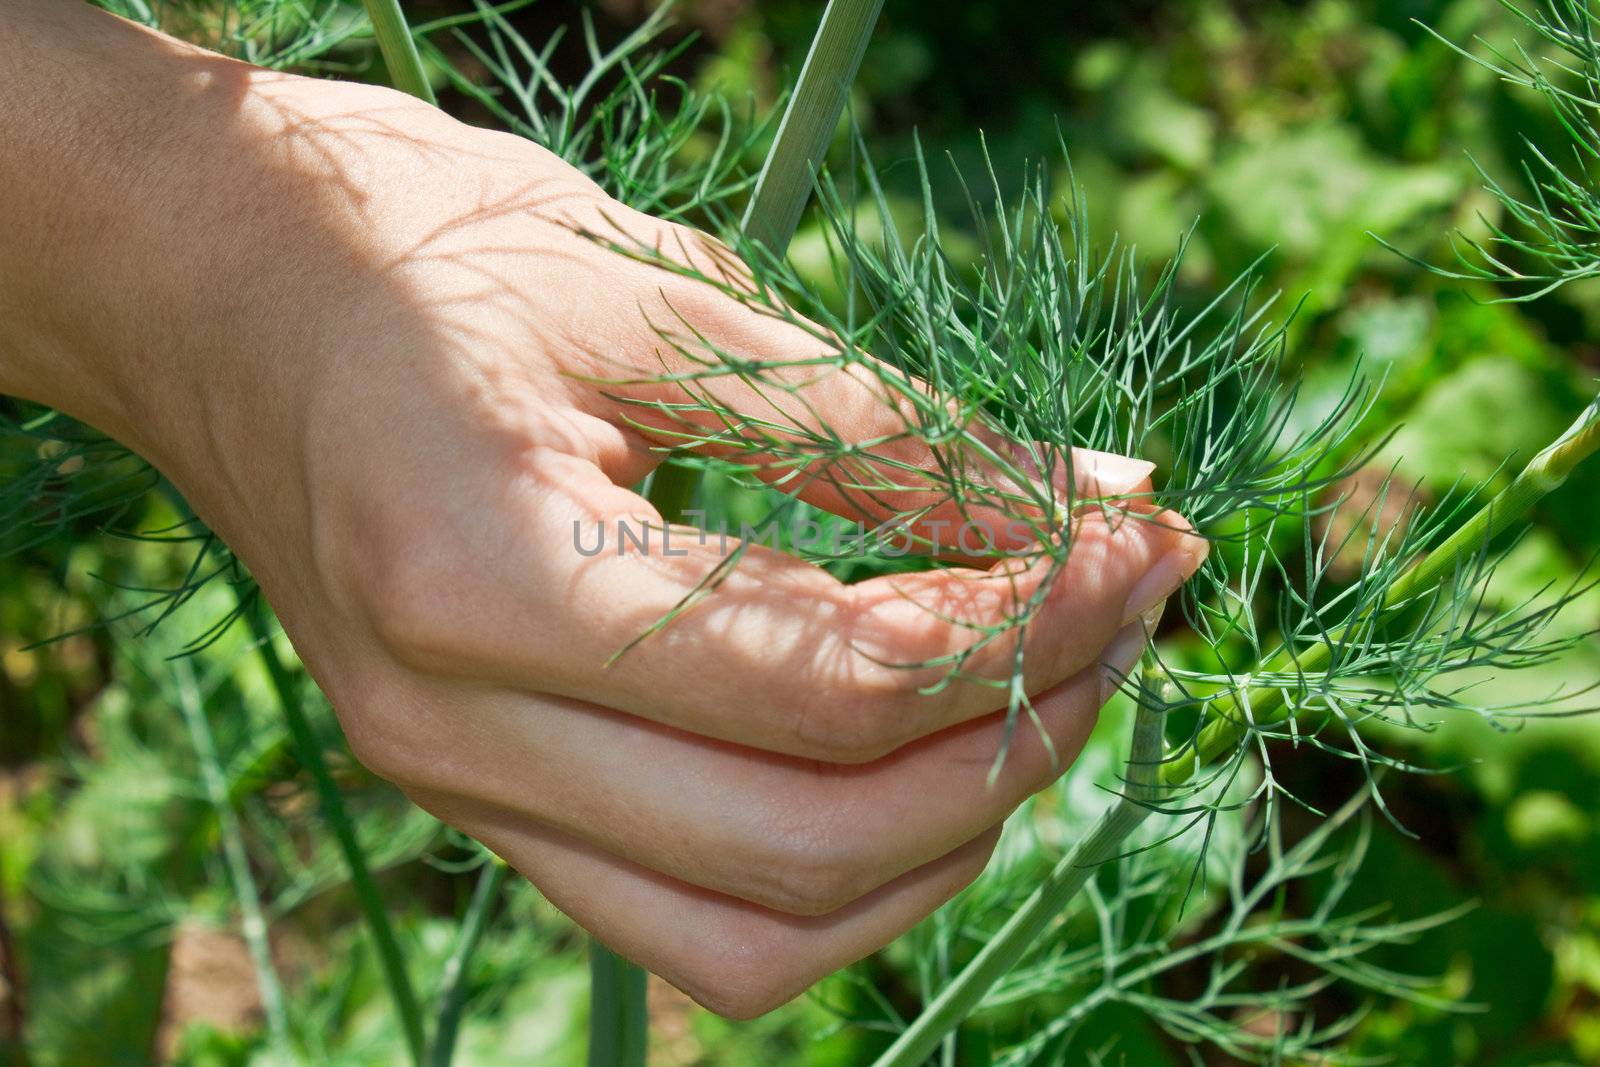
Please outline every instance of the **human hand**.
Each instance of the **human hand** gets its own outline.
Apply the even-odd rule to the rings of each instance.
[[[707,597],[613,663],[612,657],[675,608],[722,559],[716,546],[675,538],[673,552],[578,552],[574,529],[662,522],[631,488],[657,463],[656,438],[618,398],[674,401],[670,383],[599,386],[594,379],[656,376],[674,357],[659,324],[681,320],[721,351],[802,360],[827,352],[826,341],[702,284],[622,256],[587,234],[640,243],[692,261],[713,248],[696,234],[625,209],[551,154],[517,138],[472,129],[386,90],[267,75],[173,48],[170,63],[209,63],[202,106],[226,89],[229,230],[198,224],[174,244],[162,359],[122,367],[122,398],[62,397],[155,460],[253,571],[362,761],[426,808],[496,850],[599,939],[727,1016],[755,1016],[906,931],[982,871],[1005,816],[1076,757],[1106,696],[1144,648],[1147,616],[1200,564],[1205,546],[1172,521],[1119,521],[1115,511],[1081,514],[1071,557],[1024,633],[1028,686],[1045,735],[1019,728],[998,777],[989,779],[1004,728],[1004,691],[965,681],[922,694],[943,672],[930,663],[972,644],[969,628],[1016,613],[1049,571],[1008,558],[985,570],[941,570],[844,585],[802,561],[757,546]],[[904,417],[861,377],[839,370],[804,388],[805,410],[855,441],[895,435]],[[1078,491],[1110,497],[1147,491],[1148,464],[1081,453]],[[1006,678],[1015,649],[1005,640],[981,648],[964,667],[969,676]],[[806,492],[824,507],[842,503],[824,478]]]

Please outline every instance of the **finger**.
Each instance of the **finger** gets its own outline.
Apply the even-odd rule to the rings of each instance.
[[[409,792],[452,793],[521,815],[682,881],[792,914],[825,914],[964,843],[1001,820],[1077,758],[1107,691],[1131,668],[1145,645],[1142,622],[1119,633],[1105,667],[1097,665],[1033,700],[1031,720],[1008,723],[1003,713],[934,734],[870,764],[843,766],[785,757],[707,739],[580,702],[509,695],[452,703],[453,684],[442,684],[414,698],[410,708],[387,707],[385,727],[404,742],[379,768]]]
[[[996,829],[827,916],[803,917],[785,915],[680,883],[556,832],[529,827],[518,818],[476,811],[454,821],[529,878],[551,902],[613,950],[657,974],[712,1011],[731,1018],[752,1019],[788,1001],[825,976],[860,959],[900,936],[976,878],[991,854],[999,833]]]
[[[755,546],[730,570],[718,545],[688,539],[650,550],[616,545],[586,556],[574,547],[574,529],[601,523],[661,526],[642,499],[609,483],[592,465],[547,451],[529,462],[531,476],[510,513],[515,521],[502,540],[462,549],[486,531],[452,513],[417,519],[430,538],[370,581],[369,613],[395,657],[424,672],[490,681],[601,704],[698,734],[783,753],[844,763],[876,758],[918,737],[1001,708],[1021,647],[1025,691],[1043,691],[1096,661],[1116,630],[1166,598],[1198,566],[1206,546],[1169,514],[1136,517],[1095,512],[1077,518],[1072,550],[1064,565],[1005,560],[987,572],[947,570],[883,577],[848,586],[794,557]],[[478,570],[463,574],[462,559]]]

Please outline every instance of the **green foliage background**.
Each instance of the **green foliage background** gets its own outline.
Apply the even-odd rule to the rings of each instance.
[[[1157,262],[1195,226],[1180,282],[1197,296],[1215,291],[1265,253],[1268,287],[1305,303],[1294,325],[1294,372],[1311,401],[1335,402],[1357,359],[1388,381],[1368,436],[1400,427],[1384,454],[1427,492],[1500,479],[1508,456],[1529,454],[1567,426],[1600,372],[1600,281],[1574,285],[1537,304],[1486,303],[1496,293],[1430,277],[1377,244],[1371,231],[1422,259],[1447,260],[1452,229],[1481,234],[1496,210],[1473,164],[1515,186],[1523,136],[1558,144],[1547,107],[1438,43],[1414,19],[1453,39],[1515,44],[1516,24],[1489,0],[1219,0],[932,3],[890,0],[853,99],[853,114],[910,215],[915,205],[911,136],[975,173],[985,143],[1005,186],[1020,183],[1028,159],[1057,159],[1064,140],[1101,241],[1116,233]],[[150,638],[132,620],[84,629],[149,597],[134,590],[181,581],[194,549],[102,537],[88,519],[30,545],[0,544],[0,969],[0,1064],[139,1065],[161,1053],[194,1065],[270,1063],[258,1011],[185,1008],[195,953],[237,984],[239,951],[198,932],[237,924],[215,819],[179,709],[190,679],[166,657],[229,607],[226,588],[211,587]],[[1468,720],[1391,742],[1446,773],[1393,782],[1388,803],[1411,836],[1380,822],[1353,896],[1411,918],[1477,900],[1479,907],[1386,960],[1482,1007],[1461,1013],[1378,1005],[1343,1042],[1350,1056],[1386,1055],[1403,1064],[1600,1064],[1600,724],[1577,717],[1507,733]],[[318,1063],[398,1063],[400,1040],[309,792],[243,634],[231,632],[193,664],[225,770],[262,878],[292,1012],[325,1047]],[[511,889],[476,962],[461,1063],[579,1063],[586,998],[581,937],[529,887]],[[458,868],[475,855],[347,758],[327,709],[318,708],[327,746],[379,862],[421,995],[430,1000],[474,876]],[[836,1026],[834,1009],[864,995],[857,982],[835,978],[818,994],[752,1024],[726,1024],[660,988],[653,992],[656,1065],[863,1064],[882,1043],[880,1035]],[[801,61],[820,7],[800,0],[697,0],[679,7],[680,24],[700,31],[673,64],[682,77],[769,105]],[[1600,469],[1593,466],[1546,502],[1495,587],[1508,602],[1574,576],[1600,548]],[[1129,1014],[1098,1014],[1082,1044],[1139,1067],[1187,1062],[1185,1053]],[[1276,770],[1317,805],[1332,809],[1360,785],[1359,772],[1311,753],[1282,755]],[[1600,649],[1591,645],[1539,677],[1480,683],[1501,698],[1600,681]],[[858,970],[893,1002],[914,1005],[906,954],[892,949]],[[576,17],[576,6],[547,0],[514,16],[532,39]],[[341,75],[384,79],[368,49],[355,39],[327,59]],[[617,38],[648,12],[634,0],[610,0],[601,8],[601,34]],[[1111,713],[1069,789],[1108,760],[1123,718]],[[795,240],[794,259],[825,274],[820,232],[808,227]],[[116,525],[151,530],[174,521],[155,498]],[[958,249],[966,205],[951,182],[940,205]],[[1600,626],[1600,598],[1592,595],[1560,622],[1574,631]],[[438,0],[406,6],[418,21],[467,6]],[[960,1062],[983,1063],[983,1035],[969,1032]],[[481,109],[448,90],[440,102],[480,121]],[[1329,993],[1328,1015],[1353,1008]]]

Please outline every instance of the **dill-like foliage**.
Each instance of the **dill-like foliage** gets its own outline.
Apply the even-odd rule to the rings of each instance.
[[[160,29],[236,58],[272,69],[314,68],[333,61],[330,55],[353,40],[372,34],[358,4],[349,0],[98,0],[99,6],[132,21]]]
[[[1512,286],[1511,300],[1534,300],[1567,283],[1600,275],[1600,195],[1594,178],[1600,155],[1600,19],[1587,0],[1539,0],[1527,7],[1509,0],[1499,2],[1548,52],[1538,55],[1521,42],[1510,53],[1478,38],[1481,55],[1436,34],[1436,38],[1511,84],[1534,90],[1544,99],[1566,136],[1564,143],[1547,147],[1523,137],[1526,154],[1521,168],[1527,191],[1517,191],[1480,169],[1486,188],[1505,211],[1508,222],[1490,224],[1488,240],[1457,235],[1456,270],[1440,271],[1460,280],[1499,280]]]
[[[1352,439],[1373,386],[1353,377],[1340,401],[1312,418],[1295,418],[1296,392],[1280,372],[1286,335],[1246,276],[1187,315],[1174,302],[1175,263],[1149,277],[1125,249],[1095,250],[1075,194],[1053,201],[1038,177],[1009,199],[989,171],[978,194],[964,185],[981,253],[969,270],[945,252],[927,164],[918,150],[914,176],[925,206],[915,233],[904,233],[863,149],[855,167],[821,181],[818,198],[832,270],[831,300],[791,265],[730,231],[724,234],[753,272],[686,269],[649,248],[619,249],[722,290],[756,311],[804,328],[832,352],[798,361],[721,351],[682,321],[659,329],[685,369],[647,379],[679,385],[682,400],[643,404],[675,453],[762,474],[788,497],[823,479],[886,532],[915,532],[936,501],[954,501],[964,514],[998,513],[1031,531],[1030,553],[1060,573],[1072,551],[1077,510],[1106,504],[1072,491],[1070,449],[1076,445],[1161,459],[1163,471],[1151,503],[1183,511],[1216,548],[1181,600],[1200,650],[1154,651],[1133,685],[1145,737],[1106,816],[1027,891],[1009,920],[963,950],[948,942],[930,949],[925,968],[965,952],[968,967],[928,987],[928,1010],[914,1022],[877,1021],[903,1031],[880,1065],[914,1065],[971,1012],[1104,976],[1084,994],[1090,1004],[1125,997],[1173,1033],[1262,1063],[1325,1049],[1346,1027],[1336,1019],[1257,1041],[1221,1013],[1249,1002],[1297,1007],[1333,980],[1386,996],[1426,997],[1422,984],[1361,962],[1366,949],[1427,927],[1338,912],[1342,883],[1303,916],[1277,910],[1283,882],[1351,859],[1324,856],[1334,828],[1367,803],[1386,813],[1380,785],[1384,772],[1418,770],[1377,741],[1375,728],[1430,731],[1451,714],[1513,724],[1553,709],[1574,712],[1584,692],[1530,693],[1509,707],[1477,699],[1470,672],[1518,670],[1546,663],[1594,635],[1553,634],[1550,622],[1592,587],[1580,581],[1510,605],[1491,598],[1488,585],[1516,522],[1600,444],[1600,400],[1494,499],[1463,485],[1397,524],[1316,522],[1349,505],[1328,490],[1383,443]],[[1531,237],[1501,230],[1498,239],[1553,265],[1545,283],[1596,273],[1594,189],[1583,172],[1525,202],[1493,187]],[[1357,763],[1369,785],[1345,810],[1296,846],[1282,844],[1282,803],[1305,805],[1273,773],[1273,751],[1285,742]],[[938,661],[947,676],[1004,688],[1013,725],[1027,713],[1020,634],[1033,622],[1042,593],[1000,623],[973,629],[970,650]],[[873,380],[900,428],[864,442],[843,437],[804,402],[816,375],[843,372]],[[1258,938],[1320,975],[1268,993],[1232,990],[1242,971],[1229,957]],[[1232,914],[1219,933],[1177,949],[1185,900],[1206,893],[1206,872],[1220,859]],[[1212,985],[1199,1000],[1176,1003],[1152,991],[1169,960],[1211,957]],[[1584,152],[1593,153],[1594,72],[1585,97],[1538,80]],[[1561,0],[1533,19],[1551,41],[1594,48],[1587,9]],[[1045,931],[1081,890],[1098,919],[1099,939],[1058,945]],[[1038,1063],[1090,1010],[1073,1006],[1002,1063]],[[1010,678],[973,679],[963,671],[972,651],[1004,640],[1017,649]],[[1169,858],[1137,858],[1191,832],[1200,839],[1178,877]],[[1238,882],[1251,849],[1267,849],[1275,863],[1256,890]],[[766,399],[757,413],[722,402],[718,385],[732,381]],[[1239,847],[1220,857],[1209,849],[1249,812]],[[1166,829],[1154,843],[1130,836],[1154,814]],[[909,442],[933,454],[932,464],[895,459]],[[714,591],[721,569],[661,624]],[[1043,969],[1024,963],[1044,944],[1059,955]],[[1354,554],[1362,563],[1353,580],[1333,567]],[[1568,21],[1582,10],[1586,37],[1575,39]]]
[[[1202,656],[1152,653],[1137,684],[1125,687],[1138,703],[1138,722],[1124,786],[1105,814],[1034,886],[1003,926],[982,938],[968,965],[931,990],[923,1016],[906,1024],[879,1067],[919,1063],[955,1026],[1022,974],[1052,968],[1091,999],[1125,996],[1166,1030],[1251,1061],[1277,1063],[1286,1056],[1327,1055],[1343,1024],[1300,1014],[1319,982],[1335,980],[1391,998],[1423,995],[1420,983],[1361,963],[1366,948],[1422,928],[1338,911],[1339,887],[1303,915],[1283,911],[1280,894],[1246,892],[1241,875],[1250,848],[1217,850],[1215,844],[1242,839],[1271,856],[1267,884],[1326,846],[1326,831],[1366,799],[1381,809],[1384,771],[1418,769],[1387,753],[1373,726],[1427,731],[1450,714],[1514,723],[1541,714],[1581,711],[1584,692],[1532,692],[1509,707],[1478,700],[1467,672],[1516,670],[1542,664],[1595,635],[1552,633],[1551,622],[1591,587],[1581,581],[1509,604],[1492,598],[1488,584],[1528,508],[1600,448],[1600,397],[1559,438],[1528,462],[1509,487],[1492,498],[1461,486],[1433,506],[1418,505],[1404,524],[1312,522],[1330,507],[1304,472],[1265,508],[1245,498],[1234,513],[1207,516],[1236,532],[1237,551],[1216,551],[1185,596],[1185,614],[1205,646]],[[1479,258],[1454,277],[1497,278],[1521,286],[1525,300],[1600,271],[1594,129],[1600,98],[1594,12],[1581,0],[1548,0],[1533,10],[1512,9],[1569,59],[1490,59],[1502,76],[1540,90],[1560,117],[1574,164],[1563,168],[1533,145],[1528,198],[1489,182],[1511,218],[1490,244],[1466,242]],[[1357,762],[1368,778],[1365,795],[1287,852],[1280,841],[1282,801],[1301,804],[1273,774],[1273,752],[1287,742]],[[1174,1002],[1155,989],[1154,975],[1193,946],[1172,941],[1184,922],[1156,918],[1175,900],[1207,908],[1205,886],[1222,863],[1228,916],[1214,937],[1199,935],[1192,945],[1215,949],[1209,986],[1193,1000]],[[1230,984],[1241,974],[1227,938],[1246,932],[1322,976],[1233,999]],[[1172,878],[1170,863],[1154,862],[1162,907],[1137,902],[1139,857],[1203,829],[1186,878]],[[1001,1063],[1072,1062],[1065,1043],[1084,1014],[1073,1005]],[[1216,1009],[1247,1004],[1271,1007],[1281,1018],[1306,1017],[1304,1028],[1257,1042]],[[1051,925],[1068,906],[1090,908],[1098,937],[1070,939],[1071,924]],[[1195,450],[1228,454],[1231,424],[1222,419],[1220,440],[1199,435]],[[1353,551],[1363,562],[1353,581],[1336,576],[1332,561]],[[1155,845],[1135,835],[1147,819],[1162,829]],[[1355,851],[1325,861],[1347,870]],[[1326,933],[1334,940],[1318,947],[1300,939]],[[1045,966],[1027,963],[1040,951],[1053,952]],[[1262,456],[1285,447],[1268,435]]]
[[[588,10],[581,14],[580,29],[588,70],[576,84],[567,86],[551,72],[551,60],[565,36],[559,31],[536,47],[505,16],[528,1],[497,6],[476,0],[476,18],[446,20],[414,27],[427,56],[455,88],[483,106],[509,129],[547,148],[590,176],[621,202],[662,217],[696,219],[745,190],[753,180],[740,167],[748,151],[764,131],[764,124],[738,120],[724,97],[700,93],[666,71],[689,40],[670,48],[654,47],[669,24],[669,6],[659,7],[619,43],[609,49],[601,46]],[[491,76],[488,85],[459,68],[438,42],[446,33]]]
[[[1207,537],[1236,545],[1259,570],[1261,547],[1278,522],[1306,517],[1313,496],[1337,479],[1360,452],[1348,441],[1371,389],[1353,378],[1343,398],[1319,416],[1295,419],[1296,391],[1283,384],[1284,329],[1254,297],[1254,278],[1242,277],[1196,311],[1181,311],[1174,291],[1178,262],[1168,263],[1149,284],[1134,254],[1116,243],[1096,254],[1075,197],[1055,202],[1037,176],[1009,203],[988,172],[986,206],[969,194],[983,255],[973,271],[957,268],[941,244],[928,167],[919,152],[916,175],[925,199],[919,234],[904,237],[864,149],[848,180],[824,177],[819,196],[841,308],[786,262],[730,231],[727,236],[755,273],[711,274],[668,259],[654,248],[619,249],[733,296],[756,312],[797,326],[829,345],[832,353],[800,360],[719,351],[685,322],[664,324],[658,333],[686,368],[642,380],[679,386],[678,401],[622,401],[648,409],[665,447],[741,473],[757,468],[785,494],[784,508],[808,485],[823,481],[874,523],[860,543],[867,558],[895,537],[934,553],[943,546],[921,529],[931,511],[954,504],[963,516],[996,515],[1031,538],[1021,555],[1047,560],[1057,576],[1071,555],[1078,510],[1108,503],[1076,492],[1071,451],[1077,447],[1160,458],[1165,471],[1148,504],[1180,511]],[[816,375],[847,373],[873,381],[901,426],[867,441],[848,438],[817,417],[804,395]],[[1229,552],[1210,559],[1188,602],[1197,626],[1220,643],[1256,626],[1240,608]],[[1048,594],[1049,583],[1001,624],[974,628],[970,647],[939,662],[947,677],[1004,687],[1013,723],[1028,710],[1020,651],[1010,679],[972,678],[963,670],[974,652],[997,641],[1016,641]],[[736,409],[719,399],[719,386],[734,380],[765,399],[756,411]],[[726,574],[719,568],[677,610],[687,610]],[[903,458],[907,444],[934,461]]]
[[[1114,1003],[1143,1012],[1171,1034],[1258,1063],[1327,1056],[1350,1020],[1313,1018],[1304,1009],[1330,982],[1372,995],[1429,1001],[1430,987],[1372,964],[1371,953],[1447,917],[1406,922],[1343,908],[1386,772],[1415,770],[1374,737],[1374,727],[1427,731],[1448,714],[1514,721],[1572,703],[1573,693],[1534,693],[1510,708],[1479,701],[1465,672],[1544,664],[1586,636],[1558,635],[1549,623],[1585,589],[1581,584],[1506,605],[1487,586],[1525,510],[1600,446],[1600,400],[1494,499],[1464,486],[1398,524],[1317,522],[1347,505],[1329,491],[1381,443],[1354,438],[1375,386],[1353,376],[1339,401],[1306,413],[1284,372],[1286,325],[1248,273],[1194,308],[1177,297],[1177,262],[1151,272],[1115,240],[1096,246],[1076,192],[1057,199],[1039,174],[1009,191],[987,170],[964,188],[980,253],[972,266],[950,254],[934,205],[935,170],[917,149],[913,175],[923,206],[912,230],[895,211],[864,148],[819,183],[817,200],[833,281],[829,287],[739,232],[734,209],[749,185],[741,164],[750,143],[726,105],[665,77],[666,57],[648,50],[658,17],[610,53],[583,27],[592,73],[570,88],[551,75],[552,42],[528,43],[498,9],[480,2],[473,17],[414,28],[425,56],[451,83],[510,127],[574,162],[629,205],[709,224],[743,260],[721,273],[686,267],[651,248],[617,248],[809,331],[828,351],[804,361],[719,351],[685,321],[659,324],[680,369],[648,379],[679,386],[679,399],[644,405],[664,449],[740,486],[760,467],[775,509],[797,508],[800,489],[823,478],[874,527],[858,555],[828,560],[858,575],[893,566],[874,538],[908,537],[936,567],[941,546],[921,525],[936,507],[1005,517],[1030,533],[1025,553],[1060,574],[1072,554],[1078,513],[1114,505],[1076,491],[1070,450],[1085,447],[1149,457],[1161,465],[1150,505],[1184,513],[1214,549],[1179,601],[1191,640],[1157,647],[1123,689],[1137,708],[1129,761],[1106,798],[1067,789],[1055,795],[1074,837],[1045,842],[1018,821],[991,872],[910,938],[925,1011],[909,1020],[892,1010],[848,1020],[897,1034],[880,1067],[914,1067],[975,1012],[1035,1007],[1044,1020],[1031,1039],[999,1053],[1001,1064],[1084,1062],[1072,1038],[1089,1013]],[[1515,10],[1559,56],[1491,55],[1484,63],[1546,96],[1571,138],[1560,150],[1530,148],[1529,195],[1490,185],[1512,218],[1489,242],[1465,242],[1457,277],[1505,279],[1529,299],[1562,282],[1600,274],[1600,195],[1591,174],[1600,153],[1600,37],[1584,0],[1549,0]],[[87,513],[124,514],[155,482],[149,467],[60,417],[12,407],[0,431],[13,477],[0,479],[0,546],[69,535]],[[121,0],[123,11],[148,21],[208,12],[215,42],[258,63],[330,63],[366,32],[347,5],[273,0],[163,9]],[[1273,772],[1282,744],[1313,748],[1361,767],[1368,785],[1300,841],[1285,841],[1284,807],[1303,804]],[[970,680],[1003,688],[1014,727],[1029,714],[1020,641],[1050,585],[998,624],[973,628],[971,648],[939,661],[947,685]],[[851,440],[806,406],[806,381],[840,371],[870,380],[900,425],[872,441]],[[162,615],[235,566],[203,542],[188,580],[145,607]],[[971,652],[999,641],[1016,648],[1009,677],[970,679]],[[1204,988],[1180,999],[1160,981],[1176,967],[1204,969]],[[734,381],[768,399],[758,412],[723,403],[719,387]],[[1263,1032],[1237,1023],[1244,1007],[1304,1021]],[[488,85],[449,65],[446,34],[488,72]],[[1295,977],[1264,986],[1250,958],[1292,961]],[[708,594],[741,556],[737,550],[661,626]],[[1310,905],[1285,907],[1291,885],[1321,885]],[[906,444],[928,451],[932,464],[896,458]],[[1362,563],[1353,579],[1333,565],[1354,554]]]

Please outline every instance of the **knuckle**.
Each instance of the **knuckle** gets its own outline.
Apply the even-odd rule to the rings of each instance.
[[[865,669],[856,664],[833,685],[821,684],[810,688],[806,697],[796,702],[796,733],[803,756],[832,764],[855,765],[869,763],[885,757],[912,739],[910,701],[929,699],[916,691],[916,681],[906,673],[869,664]]]
[[[413,534],[386,536],[360,565],[357,578],[358,598],[377,639],[393,657],[411,666],[425,666],[451,654],[456,632],[449,606],[459,594],[462,577],[445,550],[431,539]]]
[[[712,944],[696,949],[692,955],[671,966],[670,981],[702,1006],[720,1016],[736,1020],[748,1020],[766,1014],[802,993],[811,979],[804,960],[765,935],[729,930]]]
[[[748,268],[738,261],[727,245],[708,234],[680,223],[643,216],[641,224],[650,231],[653,241],[665,254],[693,272],[724,282],[734,282],[748,277]],[[675,288],[687,297],[711,300],[725,309],[729,299],[726,294],[693,278],[687,278]]]
[[[998,847],[1000,838],[1000,828],[995,828],[981,838],[972,853],[963,860],[957,872],[957,882],[959,887],[963,889],[969,886],[982,875],[993,858]]]
[[[411,747],[397,741],[393,732],[373,727],[366,719],[347,722],[345,726],[346,738],[352,753],[358,762],[379,777],[391,782],[409,781],[416,767]]]
[[[828,810],[815,813],[804,821],[771,835],[773,850],[763,867],[773,875],[766,894],[768,904],[776,910],[799,916],[823,916],[838,910],[858,899],[870,887],[875,867],[854,844],[852,835],[845,829],[847,821],[842,812]]]
[[[343,702],[337,706],[338,717],[350,749],[357,761],[377,776],[393,783],[418,784],[430,779],[430,762],[422,755],[432,747],[419,742],[413,712],[398,694],[385,695],[383,689],[375,687],[373,692],[352,702]]]

